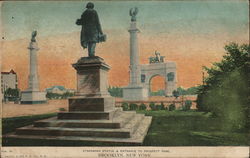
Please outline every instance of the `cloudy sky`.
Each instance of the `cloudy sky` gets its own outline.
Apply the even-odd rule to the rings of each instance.
[[[143,64],[147,64],[147,58],[152,55],[156,49],[169,60],[176,61],[178,68],[178,86],[190,87],[201,83],[201,66],[205,65],[210,66],[212,62],[219,61],[224,53],[223,47],[230,42],[234,41],[238,43],[248,43],[249,39],[248,35],[249,31],[248,12],[248,0],[220,1],[209,1],[189,0],[187,1],[123,1],[118,2],[112,1],[94,1],[95,7],[99,15],[103,30],[108,35],[108,41],[97,46],[97,55],[103,57],[108,64],[112,67],[109,77],[110,84],[116,86],[123,86],[128,84],[128,75],[129,51],[128,44],[129,35],[127,31],[130,22],[129,11],[131,7],[138,7],[139,13],[137,17],[138,27],[140,30],[139,39],[140,61]],[[38,44],[40,48],[39,55],[39,69],[41,85],[41,89],[54,85],[63,85],[69,88],[75,88],[75,73],[71,65],[80,57],[87,54],[86,50],[82,51],[79,41],[79,35],[80,27],[75,24],[76,19],[80,17],[85,8],[86,2],[82,1],[66,2],[68,1],[46,2],[3,2],[1,10],[2,20],[2,32],[4,39],[1,41],[2,45],[2,71],[9,71],[12,67],[19,74],[19,84],[21,89],[27,88],[28,62],[28,53],[27,46],[29,42],[31,33],[34,29],[38,31]]]

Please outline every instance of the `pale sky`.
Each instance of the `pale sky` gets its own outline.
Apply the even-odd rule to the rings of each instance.
[[[107,3],[107,1],[94,1],[95,8],[99,14],[103,30],[118,30],[122,31],[128,28],[129,17],[128,13],[130,8],[135,6],[139,8],[139,13],[137,18],[139,23],[139,27],[146,34],[176,33],[177,32],[187,34],[208,34],[220,32],[227,32],[231,34],[236,34],[248,28],[248,4],[247,0],[243,1],[236,0],[234,1],[170,1],[166,2],[160,1],[151,1],[135,2],[131,1],[125,2],[116,2],[114,1]],[[65,1],[47,2],[29,2],[3,2],[2,11],[3,26],[4,28],[3,32],[6,40],[11,40],[21,38],[26,38],[32,30],[38,30],[39,36],[47,36],[51,35],[75,32],[80,30],[80,27],[75,25],[75,20],[80,17],[81,13],[85,8],[86,2],[69,2]]]
[[[167,61],[174,61],[177,65],[178,86],[191,87],[202,83],[202,66],[211,66],[212,62],[219,62],[225,53],[224,46],[230,42],[245,43],[249,43],[249,33],[248,0],[196,0],[178,1],[172,0],[170,1],[123,1],[119,2],[113,1],[94,1],[95,7],[98,13],[104,33],[107,33],[107,41],[97,45],[96,54],[101,57],[112,67],[109,73],[109,84],[113,86],[124,86],[128,84],[129,76],[129,36],[128,29],[130,22],[129,9],[132,7],[138,7],[139,11],[137,18],[137,25],[141,32],[138,35],[138,44],[141,64],[148,64],[148,56],[152,56],[155,50],[159,51]],[[36,2],[25,1],[21,2],[3,2],[1,10],[4,40],[2,40],[2,71],[8,71],[13,68],[17,73],[19,77],[18,81],[20,89],[25,89],[27,86],[29,60],[27,47],[30,41],[31,31],[38,30],[37,41],[40,49],[38,53],[38,66],[40,78],[40,85],[41,89],[47,88],[54,85],[62,85],[68,88],[76,88],[76,75],[74,70],[71,65],[81,57],[86,56],[87,51],[82,49],[79,40],[81,27],[74,24],[76,19],[80,17],[85,8],[87,2],[80,2],[76,1],[72,2],[63,1],[45,2]]]

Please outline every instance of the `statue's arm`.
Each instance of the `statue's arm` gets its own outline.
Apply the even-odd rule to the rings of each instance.
[[[81,18],[76,20],[76,25],[83,25],[84,17],[84,12],[81,16]]]

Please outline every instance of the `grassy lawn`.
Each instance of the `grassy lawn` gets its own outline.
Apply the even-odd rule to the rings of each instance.
[[[194,111],[170,111],[172,112],[166,111],[142,111],[139,113],[144,113],[149,116],[153,116],[153,120],[150,128],[146,137],[143,145],[148,146],[235,146],[239,146],[239,145],[243,146],[250,145],[249,138],[249,133],[243,133],[235,132],[224,130],[224,126],[223,121],[221,121],[217,118],[210,117],[209,113],[198,112]]]
[[[206,114],[202,112],[188,111],[138,111],[138,113],[143,113],[149,116],[153,116],[153,120],[147,135],[144,141],[143,146],[235,146],[250,146],[249,138],[249,134],[245,133],[235,132],[224,130],[224,126],[223,122],[216,118],[209,117],[209,113]],[[50,117],[57,115],[55,114],[47,114],[45,115],[39,115],[23,117],[3,119],[3,133],[13,132],[15,128],[27,125],[32,123],[33,121]],[[108,146],[119,145],[117,144],[93,143],[88,142],[84,143],[80,142],[68,141],[67,142],[61,141],[48,141],[44,140],[39,142],[39,145],[62,146]],[[22,140],[3,139],[3,145],[9,146],[18,145],[38,145],[36,141],[28,140],[26,142]]]
[[[8,118],[2,118],[2,134],[11,133],[9,132],[14,132],[16,128],[17,128],[29,125],[33,123],[35,121],[48,118],[52,117],[57,115],[57,113],[52,113],[48,114],[38,115],[24,116]]]

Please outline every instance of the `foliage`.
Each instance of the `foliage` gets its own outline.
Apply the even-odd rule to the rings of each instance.
[[[162,101],[160,105],[156,105],[155,110],[165,110],[163,102]]]
[[[108,89],[108,93],[109,92],[111,96],[116,97],[123,97],[123,92],[122,88],[118,87],[111,87],[111,85]]]
[[[146,110],[147,108],[145,104],[143,102],[141,105],[140,103],[139,110]]]
[[[176,90],[175,89],[172,93],[175,98],[177,99],[180,95],[178,91]]]
[[[216,63],[215,62],[211,68],[204,67],[208,75],[205,81],[205,85],[201,86],[198,93],[197,104],[197,108],[201,111],[212,112],[214,116],[221,118],[224,122],[223,126],[229,130],[236,129],[240,130],[245,129],[249,129],[250,122],[249,121],[248,115],[250,111],[249,100],[249,86],[249,74],[250,62],[249,57],[250,49],[250,45],[244,44],[240,46],[235,43],[231,43],[225,46],[226,54],[220,62]]]
[[[129,110],[129,106],[128,103],[124,102],[122,104],[123,111],[128,111]]]
[[[66,98],[74,96],[74,93],[66,92],[62,94],[48,92],[47,91],[46,98],[53,99],[68,99]]]
[[[152,101],[149,105],[150,109],[152,110],[156,110],[155,105],[154,101],[153,103]]]
[[[168,111],[174,111],[176,108],[175,104],[170,104],[168,109],[170,110]]]
[[[19,99],[20,94],[20,90],[19,89],[15,89],[9,88],[5,90],[4,93],[4,99],[8,98],[8,100],[17,100],[18,97]]]
[[[161,105],[156,105],[155,110],[164,110],[164,107]]]
[[[165,91],[163,90],[159,90],[155,92],[150,92],[150,96],[165,96]]]
[[[129,110],[137,110],[138,109],[138,105],[134,103],[130,103],[132,104],[129,104]]]
[[[59,111],[63,112],[61,111],[66,111],[66,109],[64,108],[59,108]]]
[[[196,95],[197,94],[200,87],[201,86],[197,86],[195,87],[191,87],[186,89],[181,87],[178,87],[177,90],[179,93],[179,95]]]
[[[190,110],[190,109],[192,105],[192,101],[190,100],[186,100],[184,105],[183,110],[186,111]]]

